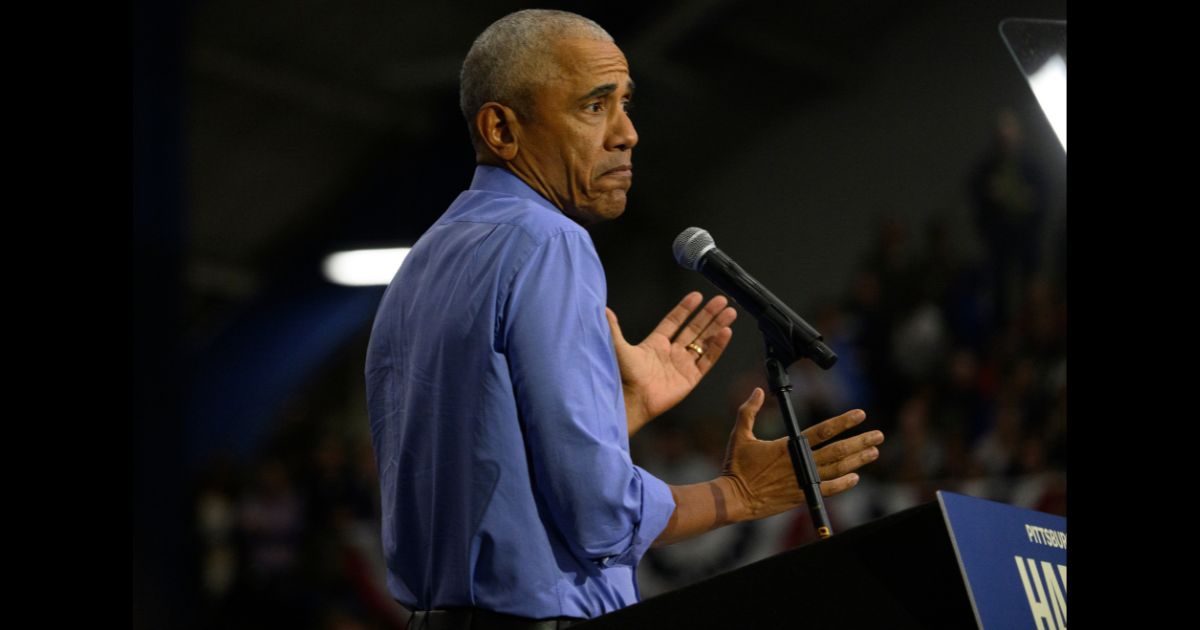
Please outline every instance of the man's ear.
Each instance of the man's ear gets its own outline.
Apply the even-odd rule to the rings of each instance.
[[[483,105],[477,113],[474,120],[477,132],[482,141],[483,147],[495,157],[504,162],[512,161],[517,156],[519,149],[515,127],[519,125],[516,114],[512,109],[501,104],[493,102],[488,102]]]

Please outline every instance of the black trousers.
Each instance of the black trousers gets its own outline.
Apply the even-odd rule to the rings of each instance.
[[[477,608],[424,611],[414,611],[409,621],[408,630],[558,630],[583,621],[584,619],[565,617],[539,620],[499,613]]]

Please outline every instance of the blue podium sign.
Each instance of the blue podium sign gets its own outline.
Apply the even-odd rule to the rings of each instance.
[[[979,626],[985,630],[1010,629],[1067,630],[1067,601],[1066,518],[967,496],[940,491],[937,495]]]

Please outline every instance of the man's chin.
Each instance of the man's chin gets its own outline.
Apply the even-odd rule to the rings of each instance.
[[[577,208],[575,212],[567,214],[577,222],[584,226],[615,219],[624,213],[626,206],[626,190],[615,190],[608,193],[594,205],[584,208]]]

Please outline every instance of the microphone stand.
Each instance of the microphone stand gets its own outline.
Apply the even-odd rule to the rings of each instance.
[[[766,366],[769,386],[778,399],[785,427],[789,435],[788,449],[799,486],[804,492],[810,515],[819,538],[824,539],[831,537],[832,532],[820,489],[820,478],[807,437],[800,431],[798,422],[790,396],[792,389],[786,368],[796,359],[776,351],[768,339],[766,343]]]

